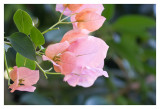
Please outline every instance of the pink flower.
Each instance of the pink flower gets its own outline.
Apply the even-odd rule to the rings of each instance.
[[[16,90],[24,91],[33,92],[35,92],[33,91],[37,88],[31,85],[36,84],[39,79],[39,71],[37,70],[31,70],[27,68],[23,67],[17,68],[17,66],[14,67],[14,68],[10,73],[11,80],[15,82],[8,87],[12,89],[11,91],[12,93]]]
[[[105,77],[109,77],[108,76],[107,72],[102,69],[104,65],[104,60],[106,56],[108,48],[108,46],[104,41],[99,38],[98,38],[91,36],[86,36],[85,34],[85,37],[80,35],[80,37],[75,37],[77,38],[73,40],[71,39],[75,36],[71,36],[73,31],[69,31],[71,32],[64,38],[68,41],[63,40],[61,43],[58,43],[48,46],[45,53],[47,55],[42,57],[45,60],[50,60],[53,64],[61,73],[65,75],[64,81],[66,81],[70,84],[68,85],[74,86],[78,85],[80,86],[87,87],[91,86],[98,77],[104,75]],[[62,47],[63,45],[63,49]]]
[[[106,19],[105,17],[101,16],[101,14],[104,9],[103,5],[101,4],[82,4],[84,5],[80,4],[69,4],[61,5],[63,4],[60,4],[56,5],[56,11],[60,11],[62,13],[65,8],[65,10],[63,14],[68,16],[72,14],[77,13],[76,15],[71,16],[71,22],[75,22],[71,24],[73,24],[73,28],[75,29],[79,28],[77,29],[83,29],[88,33],[98,30],[103,24]]]
[[[101,4],[57,4],[56,7],[56,11],[58,11],[62,13],[65,8],[65,10],[63,14],[67,16],[72,15],[70,14],[78,13],[84,9],[91,8],[92,9],[96,9],[96,14],[97,12],[100,16],[101,14],[104,9],[103,5]]]

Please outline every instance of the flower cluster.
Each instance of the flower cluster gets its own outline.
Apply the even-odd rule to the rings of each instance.
[[[100,28],[104,22],[106,20],[105,19],[101,14],[103,10],[103,5],[79,4],[60,4],[56,5],[56,10],[61,12],[65,15],[68,16],[72,14],[74,15],[72,16],[71,17],[71,21],[73,25],[73,30],[68,31],[63,37],[60,43],[53,44],[48,46],[45,52],[45,55],[43,55],[43,60],[48,60],[52,62],[55,70],[56,72],[60,72],[65,76],[63,81],[67,81],[69,85],[73,86],[73,87],[77,85],[85,87],[90,87],[98,77],[103,75],[106,77],[108,77],[107,71],[103,71],[104,61],[105,58],[109,47],[108,46],[104,41],[99,38],[92,36],[89,35],[89,33],[94,31]]]
[[[59,43],[49,45],[46,50],[44,55],[42,55],[43,61],[51,61],[53,64],[54,69],[56,72],[60,72],[64,77],[64,81],[68,82],[69,85],[74,87],[76,86],[89,87],[93,85],[95,81],[99,76],[103,76],[108,77],[108,73],[105,71],[103,71],[104,62],[109,46],[101,39],[90,35],[88,34],[99,29],[103,24],[106,19],[101,14],[104,9],[103,5],[99,4],[57,4],[56,7],[56,11],[60,11],[62,13],[61,15],[66,15],[64,16],[70,17],[71,22],[73,26],[73,29],[67,32]],[[23,67],[19,67],[19,69],[16,65],[14,68],[9,74],[10,78],[14,82],[8,87],[11,88],[11,92],[14,92],[16,90],[33,92],[37,88],[33,86],[32,85],[36,84],[39,79],[39,71],[37,70],[30,70],[29,68]],[[43,70],[38,64],[37,66],[43,71]],[[48,30],[44,32],[45,34]],[[45,72],[44,73],[46,76]]]

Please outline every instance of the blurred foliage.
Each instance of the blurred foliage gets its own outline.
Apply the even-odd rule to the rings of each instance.
[[[142,105],[149,104],[151,105],[156,104],[156,22],[156,18],[155,5],[148,4],[146,5],[143,4],[139,5],[138,4],[132,5],[127,4],[123,5],[104,4],[105,9],[102,14],[107,19],[104,25],[100,29],[90,35],[102,38],[110,47],[108,53],[107,57],[105,60],[104,70],[108,71],[110,78],[100,77],[98,78],[93,86],[89,88],[78,87],[72,87],[63,81],[63,75],[49,75],[49,79],[47,81],[41,71],[41,78],[36,86],[37,88],[35,92],[33,93],[16,91],[12,94],[10,93],[7,85],[7,81],[5,79],[5,91],[4,101],[6,105],[13,104],[27,104],[34,105],[38,104],[45,105],[59,104],[82,105],[82,104],[89,105],[112,105],[116,104],[121,105],[129,104]],[[45,30],[58,21],[60,13],[55,11],[55,5],[43,4],[34,5],[30,4],[4,4],[4,28],[5,32],[4,36],[9,36],[14,32],[18,31],[15,24],[14,25],[13,16],[17,9],[22,9],[26,11],[31,17],[34,22],[34,24],[41,32]],[[45,35],[46,44],[42,46],[47,47],[49,44],[59,42],[63,36],[67,31],[72,29],[72,25],[70,24],[68,25],[57,25],[61,29],[51,31],[46,34]],[[16,51],[12,48],[5,45],[7,60],[10,68],[16,65]],[[45,69],[50,69],[53,65],[49,62],[42,62],[42,58],[37,57],[39,62],[41,62],[41,66]]]

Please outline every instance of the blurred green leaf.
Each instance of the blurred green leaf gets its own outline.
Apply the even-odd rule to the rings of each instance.
[[[144,66],[144,70],[145,68],[146,73],[150,73],[156,75],[156,67],[150,66],[145,63]]]
[[[106,20],[109,21],[111,20],[114,15],[115,11],[115,5],[113,4],[104,4],[103,7],[104,5],[104,10],[102,14],[104,17],[105,15]]]
[[[114,21],[113,27],[115,30],[121,33],[128,33],[132,34],[131,33],[135,35],[140,35],[145,33],[148,28],[155,27],[156,23],[154,19],[144,16],[138,15],[125,15],[127,16],[123,16],[117,19],[115,23]]]
[[[116,98],[116,101],[118,105],[127,105],[128,104],[128,100],[124,97],[122,96],[120,96]]]
[[[31,28],[33,27],[32,22],[32,20],[28,13],[20,9],[18,9],[14,15],[13,19],[15,24],[16,24],[17,28],[18,28],[19,32],[25,33],[27,35],[31,34],[30,33]]]
[[[34,47],[32,42],[28,36],[22,33],[18,32],[15,32],[17,33],[13,33],[10,37],[9,35],[8,39],[11,43],[14,49],[22,55],[27,58],[32,60],[36,60],[36,56]]]
[[[35,70],[36,66],[36,65],[35,61],[31,60],[27,58],[26,58],[18,53],[16,55],[16,65],[19,67],[26,67],[32,70]]]
[[[127,35],[123,35],[121,38],[121,39],[120,43],[116,43],[113,41],[108,41],[108,43],[110,47],[110,49],[114,50],[120,57],[125,58],[128,60],[131,65],[135,67],[135,69],[139,71],[139,72],[143,72],[144,70],[142,61],[140,59],[140,50],[141,50],[137,45],[135,41],[137,41],[134,39],[136,38],[131,35],[125,34]]]
[[[31,39],[34,43],[36,46],[41,45],[42,45],[46,42],[45,41],[44,37],[41,33],[36,27],[32,27],[30,34]]]

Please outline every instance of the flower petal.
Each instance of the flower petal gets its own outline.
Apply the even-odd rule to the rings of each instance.
[[[56,4],[56,11],[58,11],[62,13],[63,12],[64,8],[65,10],[63,14],[67,16],[71,15],[72,13],[72,11],[67,8],[66,7],[66,10],[63,4]]]
[[[76,57],[76,61],[78,66],[86,66],[95,67],[99,67],[103,68],[103,66],[99,64],[102,64],[105,58],[109,47],[108,46],[104,41],[99,38],[93,37],[94,36],[90,36],[86,37],[80,37],[76,39],[78,40],[76,40],[70,44],[70,47],[66,50],[73,53]]]
[[[85,87],[89,87],[92,86],[98,77],[104,75],[105,77],[109,77],[108,76],[107,72],[102,70],[103,69],[97,68],[93,68],[86,66],[85,67],[80,70],[79,69],[80,73],[79,71],[77,75],[77,70],[75,74],[75,72],[73,72],[67,75],[65,75],[64,80],[65,81],[67,81],[69,85],[73,86],[74,87],[77,85]]]
[[[103,24],[106,19],[106,18],[100,15],[95,12],[93,11],[95,10],[88,9],[84,9],[84,10],[77,14],[75,18],[78,23],[77,24],[78,28],[82,29],[86,29],[92,32],[99,29]]]
[[[76,58],[74,54],[70,52],[64,52],[60,57],[60,62],[59,63],[62,69],[61,70],[62,75],[63,74],[67,74],[71,73],[76,66]]]
[[[67,41],[71,43],[73,41],[77,38],[79,37],[83,37],[88,36],[85,31],[84,31],[80,29],[75,29],[71,30],[66,33],[65,34],[62,39],[61,42]]]
[[[67,6],[71,11],[75,11],[79,9],[79,8],[83,6],[83,4],[67,4]]]
[[[13,70],[11,70],[9,74],[11,79],[14,81],[17,79],[17,66],[15,66],[14,65]]]
[[[53,56],[59,55],[57,54],[64,52],[69,46],[69,44],[66,40],[65,42],[53,44],[48,46],[45,52],[45,54],[48,58],[52,59],[55,57]]]
[[[15,89],[18,90],[22,91],[35,92],[33,91],[37,88],[33,86],[20,86]]]
[[[44,61],[48,61],[47,60],[52,62],[54,67],[54,70],[57,72],[61,72],[61,68],[60,65],[59,65],[55,62],[49,58],[44,55],[43,54],[42,58]]]
[[[19,74],[19,79],[20,79],[24,80],[22,82],[22,84],[29,86],[35,84],[36,84],[39,79],[39,71],[37,70],[30,70],[29,68],[23,67],[21,67],[17,69],[17,71]]]

